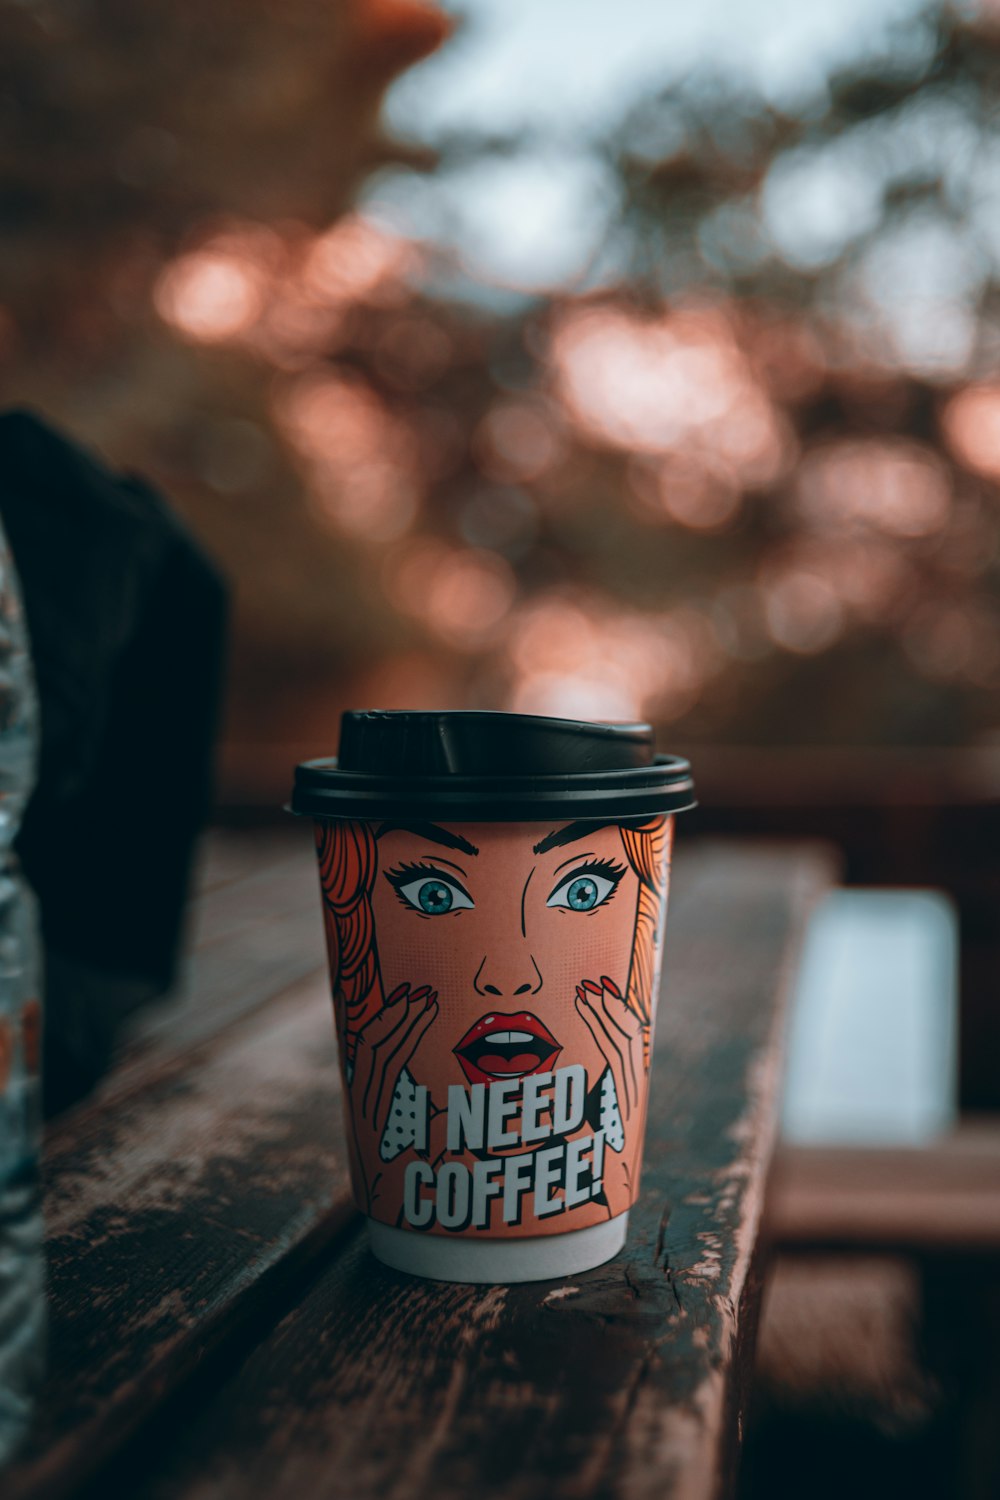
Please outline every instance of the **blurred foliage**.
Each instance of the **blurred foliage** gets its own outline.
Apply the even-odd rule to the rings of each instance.
[[[389,80],[445,37],[441,14],[403,0],[330,5],[207,0],[196,8],[81,3],[3,6],[0,348],[6,400],[34,405],[166,488],[235,581],[238,607],[229,736],[234,743],[288,742],[328,750],[343,706],[465,705],[656,719],[669,743],[956,744],[991,741],[1000,726],[1000,384],[994,384],[1000,336],[1000,36],[988,11],[930,5],[853,70],[819,83],[791,109],[704,71],[635,104],[595,150],[613,183],[599,254],[576,284],[470,291],[454,253],[349,203],[360,182],[389,162],[441,176],[523,153],[530,141],[468,133],[403,146],[379,135],[379,106]],[[253,755],[229,763],[234,782],[253,783]]]

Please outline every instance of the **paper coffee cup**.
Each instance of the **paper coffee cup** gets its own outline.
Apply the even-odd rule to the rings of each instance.
[[[605,1262],[621,1248],[639,1185],[651,1036],[660,969],[674,814],[694,805],[688,763],[655,754],[649,726],[596,724],[499,713],[372,712],[344,715],[339,758],[306,763],[297,769],[293,811],[314,817],[354,1191],[369,1221],[374,1254],[393,1267],[438,1280],[512,1282],[572,1274]]]

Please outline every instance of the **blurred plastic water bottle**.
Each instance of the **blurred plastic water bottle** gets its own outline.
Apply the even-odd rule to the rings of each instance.
[[[41,1133],[40,1047],[40,948],[35,900],[22,878],[13,845],[36,775],[38,728],[34,680],[17,576],[5,535],[0,527],[0,1467],[12,1453],[26,1430],[44,1359],[45,1301],[39,1160]]]

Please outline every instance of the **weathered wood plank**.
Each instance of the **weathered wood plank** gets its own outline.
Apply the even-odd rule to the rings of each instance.
[[[324,957],[318,878],[310,864],[305,865],[306,880],[297,868],[251,879],[228,888],[225,895],[246,897],[247,913],[230,928],[208,934],[196,931],[196,944],[182,972],[177,991],[160,1004],[138,1015],[128,1045],[130,1052],[180,1050],[206,1038],[316,968]]]
[[[324,958],[318,884],[307,825],[290,822],[289,828],[264,833],[213,833],[205,842],[189,930],[190,952],[179,991],[137,1017],[114,1070],[93,1096],[49,1128],[45,1168],[51,1334],[50,1379],[41,1399],[42,1419],[16,1470],[5,1475],[4,1494],[63,1495],[116,1447],[203,1355],[314,1254],[352,1213],[339,1151],[339,1102]],[[247,1143],[259,1139],[249,1204],[240,1196],[239,1175],[247,1170]],[[291,1068],[295,1077],[279,1109],[273,1090]],[[219,1246],[228,1223],[232,1243]]]
[[[995,1253],[1000,1247],[1000,1126],[986,1122],[966,1124],[924,1147],[783,1147],[778,1154],[768,1209],[768,1234],[777,1247],[793,1248],[897,1249],[916,1252]]]
[[[251,1316],[273,1316],[288,1288],[353,1215],[341,1154],[338,1085],[326,975],[322,972],[195,1052],[160,1060],[140,1087],[65,1120],[49,1139],[45,1168],[50,1312],[50,1376],[40,1399],[40,1415],[26,1452],[4,1478],[4,1500],[50,1500],[70,1494],[214,1348]]]
[[[486,1289],[421,1283],[379,1267],[358,1237],[221,1392],[198,1394],[170,1414],[169,1441],[130,1454],[106,1479],[138,1500],[217,1500],[224,1496],[345,1500],[505,1496],[505,1500],[595,1500],[717,1496],[730,1490],[759,1298],[756,1259],[761,1211],[777,1116],[782,1004],[807,909],[831,875],[820,853],[752,851],[721,847],[700,856],[679,872],[667,944],[666,984],[657,1035],[644,1181],[625,1252],[614,1263],[564,1283]]]
[[[185,1054],[316,970],[325,960],[319,888],[309,826],[289,819],[289,829],[266,832],[258,844],[256,834],[213,833],[206,841],[206,858],[215,862],[216,880],[193,901],[186,939],[188,950],[176,988],[163,1000],[147,1006],[132,1018],[123,1036],[115,1068],[80,1109],[84,1112],[142,1086],[147,1073],[167,1059]]]
[[[193,883],[196,898],[200,901],[210,892],[245,877],[252,870],[273,869],[295,851],[309,842],[311,831],[309,825],[289,816],[286,821],[254,828],[211,828],[202,839],[196,855]]]
[[[247,931],[257,922],[290,916],[301,902],[312,911],[319,905],[319,886],[309,829],[304,824],[298,824],[280,839],[272,836],[264,840],[259,850],[251,837],[228,852],[229,878],[206,891],[196,889],[189,926],[189,943],[192,951],[210,947]],[[213,835],[208,846],[215,849],[217,835]]]
[[[929,1377],[920,1340],[924,1301],[920,1264],[904,1254],[778,1254],[770,1272],[762,1310],[754,1383],[754,1418],[761,1426],[765,1454],[770,1446],[763,1423],[795,1414],[830,1420],[834,1413],[903,1436],[926,1425],[935,1406],[942,1408],[945,1393]],[[816,1488],[816,1476],[804,1467],[797,1470],[804,1495]],[[763,1474],[750,1493],[765,1496],[769,1493]],[[930,1484],[923,1494],[946,1493],[949,1486]],[[882,1493],[907,1494],[887,1484],[883,1475]]]

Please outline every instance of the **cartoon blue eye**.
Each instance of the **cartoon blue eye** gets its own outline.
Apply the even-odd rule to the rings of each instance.
[[[599,873],[595,870],[577,872],[566,879],[552,892],[547,902],[548,907],[563,907],[575,911],[587,912],[593,910],[608,900],[617,887],[620,876]]]
[[[389,878],[400,898],[413,908],[429,916],[439,915],[463,908],[470,909],[474,907],[474,903],[465,891],[452,879],[443,875],[427,874],[414,877],[412,870],[408,872],[390,873]]]
[[[571,908],[577,910],[589,910],[597,904],[598,898],[598,889],[595,881],[588,877],[580,877],[572,882],[567,891],[567,905]]]

